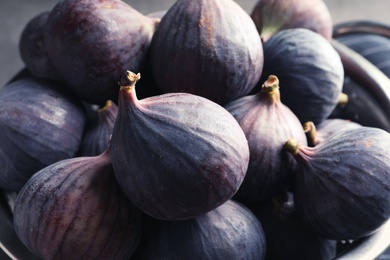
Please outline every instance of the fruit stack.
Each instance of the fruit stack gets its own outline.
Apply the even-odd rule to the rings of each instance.
[[[44,259],[332,259],[342,252],[342,242],[360,240],[376,233],[390,219],[390,79],[376,65],[337,39],[329,11],[322,0],[293,0],[289,1],[259,0],[249,15],[233,0],[178,0],[167,10],[145,16],[121,0],[61,0],[49,11],[39,14],[28,22],[20,38],[20,53],[26,68],[1,88],[0,137],[0,189],[16,195],[13,208],[13,228],[19,240],[34,256]]]

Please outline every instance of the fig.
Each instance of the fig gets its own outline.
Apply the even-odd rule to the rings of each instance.
[[[110,151],[115,174],[122,188],[132,202],[145,213],[155,218],[167,220],[179,220],[192,218],[205,213],[219,206],[234,196],[243,180],[248,166],[249,158],[249,149],[247,140],[243,131],[237,121],[228,111],[218,104],[203,97],[188,93],[169,93],[138,100],[136,95],[135,86],[141,75],[128,71],[119,79],[121,85],[118,102],[118,112],[110,143]]]
[[[19,191],[28,179],[37,171],[57,161],[70,158],[76,155],[82,140],[82,136],[86,122],[86,114],[79,100],[60,85],[53,81],[40,79],[33,77],[26,77],[7,84],[0,90],[0,101],[2,105],[0,113],[0,164],[2,168],[0,176],[0,187],[6,190]]]
[[[277,75],[281,83],[284,87],[281,90],[281,101],[291,109],[300,120],[302,124],[308,121],[313,121],[316,125],[328,117],[338,104],[343,84],[344,74],[344,69],[339,54],[333,47],[331,43],[317,33],[304,28],[295,28],[291,29],[286,29],[275,34],[267,41],[264,44],[264,69],[261,83],[266,80],[265,75]],[[259,82],[258,86],[261,87]]]
[[[303,126],[307,138],[307,142],[309,146],[315,146],[322,142],[326,141],[330,137],[342,131],[357,127],[361,127],[362,125],[352,121],[344,119],[336,118],[328,118],[316,126],[313,122],[310,121],[305,123]]]
[[[326,239],[321,237],[303,224],[295,208],[294,201],[294,197],[293,193],[289,191],[285,191],[278,194],[258,205],[250,207],[251,211],[257,216],[261,223],[263,228],[267,244],[265,260],[296,259],[305,260],[322,259],[324,260],[335,259],[337,251],[337,241]]]
[[[130,259],[139,243],[141,231],[142,220],[140,211],[132,205],[122,191],[114,175],[109,154],[107,150],[100,155],[91,157],[78,157],[60,161],[48,166],[34,174],[19,193],[15,202],[13,223],[17,235],[24,245],[40,258],[45,259]]]
[[[333,240],[353,240],[365,237],[373,233],[381,227],[390,217],[390,133],[382,129],[362,126],[337,133],[315,147],[309,147],[300,144],[293,139],[288,140],[285,145],[285,150],[293,154],[298,163],[299,170],[294,183],[294,203],[300,217],[306,225],[321,236]]]
[[[161,20],[153,36],[150,48],[150,62],[157,84],[163,93],[182,92],[198,95],[209,99],[221,105],[248,94],[256,84],[261,76],[263,65],[263,53],[262,44],[255,26],[249,15],[235,2],[231,0],[201,0],[197,1],[187,0],[177,0],[167,11]]]
[[[248,168],[243,182],[234,198],[239,201],[258,201],[270,198],[274,195],[291,187],[296,173],[296,162],[292,156],[283,152],[283,146],[286,140],[293,137],[301,142],[306,144],[306,137],[301,123],[292,111],[280,101],[279,81],[276,75],[270,75],[263,85],[261,90],[256,94],[239,98],[227,104],[225,107],[237,120],[244,132],[248,141],[250,156]]]
[[[332,45],[339,54],[342,61],[345,73],[345,79],[343,85],[343,92],[348,95],[348,103],[343,106],[337,106],[329,117],[348,119],[363,125],[373,127],[377,127],[390,132],[390,117],[387,111],[390,111],[390,80],[383,72],[361,55],[342,43],[336,40],[332,40]]]
[[[97,119],[90,123],[87,127],[82,140],[80,148],[80,156],[96,156],[100,154],[105,151],[108,147],[109,142],[116,118],[118,110],[118,108],[116,104],[109,99],[104,106],[97,110]]]
[[[59,77],[46,51],[44,43],[44,34],[43,30],[47,20],[50,13],[49,11],[44,11],[30,19],[24,28],[21,34],[19,42],[19,52],[22,60],[32,75],[37,77],[51,79],[56,81]]]
[[[127,68],[138,71],[145,65],[151,39],[159,19],[148,17],[140,13],[125,2],[118,0],[93,1],[89,0],[61,0],[53,7],[47,20],[44,31],[44,42],[45,48],[54,67],[68,87],[79,97],[88,102],[101,105],[107,100],[117,101],[119,89],[116,81]]]
[[[315,32],[321,35],[328,40],[332,39],[333,23],[331,14],[327,6],[323,0],[258,0],[252,10],[251,16],[264,42],[266,41],[274,34],[285,29],[298,28],[305,28]]]
[[[266,242],[262,225],[253,213],[246,207],[242,204],[233,200],[229,200],[215,209],[197,217],[188,220],[176,221],[168,221],[152,219],[152,224],[148,225],[145,237],[141,243],[133,259],[260,259],[264,259],[266,252]]]

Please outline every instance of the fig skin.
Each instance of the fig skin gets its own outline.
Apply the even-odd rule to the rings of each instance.
[[[120,82],[121,87],[119,95],[118,112],[111,139],[110,152],[116,176],[121,186],[131,201],[139,208],[147,214],[158,219],[171,220],[189,219],[205,213],[219,206],[231,198],[236,193],[244,178],[248,166],[249,156],[249,150],[246,138],[240,126],[231,114],[221,106],[205,98],[187,93],[171,93],[138,100],[136,96],[135,84],[141,75],[128,71],[123,77]]]
[[[281,90],[281,101],[290,108],[303,124],[308,121],[312,121],[317,124],[328,118],[339,102],[339,99],[343,85],[344,75],[344,68],[339,55],[333,47],[330,42],[323,38],[319,34],[304,28],[295,28],[291,29],[286,29],[275,34],[263,45],[264,49],[264,65],[262,81],[258,83],[259,89],[268,75],[277,75],[281,84],[284,86]]]
[[[299,171],[294,184],[294,202],[300,217],[306,225],[323,237],[335,240],[354,240],[370,235],[383,225],[390,218],[390,133],[381,129],[362,126],[335,134],[326,141],[321,143],[314,147],[303,146],[292,140],[286,142],[285,149],[293,154],[299,164]]]
[[[33,75],[37,77],[55,80],[59,80],[59,77],[46,51],[44,43],[44,27],[48,18],[50,11],[45,11],[40,13],[31,19],[26,25],[22,32],[19,42],[19,51],[21,58],[29,71]]]
[[[256,217],[247,207],[240,203],[233,200],[229,200],[217,208],[202,215],[188,220],[178,221],[166,221],[154,219],[150,219],[149,224],[145,232],[145,236],[135,254],[134,260],[141,259],[260,259],[264,259],[266,252],[266,242],[262,225]]]
[[[87,126],[87,128],[83,136],[83,139],[80,146],[80,156],[96,156],[104,152],[108,147],[111,134],[114,126],[118,111],[118,106],[109,99],[104,106],[97,110],[97,116],[95,120]]]
[[[225,104],[250,92],[259,80],[263,66],[263,53],[262,44],[252,19],[237,3],[231,0],[201,0],[197,1],[187,0],[177,0],[166,12],[154,34],[150,48],[150,61],[157,84],[163,93],[182,92],[194,94],[207,98],[221,105]]]
[[[42,259],[129,259],[135,251],[140,239],[142,220],[140,211],[131,204],[120,188],[114,175],[110,158],[107,151],[98,156],[90,157],[79,157],[57,162],[34,174],[19,193],[15,202],[13,222],[16,234],[25,246]]]
[[[248,201],[259,201],[267,199],[280,192],[289,189],[293,184],[297,168],[297,163],[291,155],[283,152],[283,146],[286,140],[293,137],[306,145],[306,136],[299,120],[291,110],[281,102],[280,98],[279,83],[277,76],[271,74],[263,85],[261,90],[257,94],[245,96],[228,103],[225,107],[235,118],[238,122],[243,130],[248,141],[250,156],[248,168],[243,182],[238,191],[233,198],[241,202]]]
[[[86,122],[86,114],[79,100],[60,85],[53,81],[45,80],[32,77],[26,77],[12,82],[4,86],[0,92],[0,101],[2,105],[0,112],[0,164],[2,168],[0,176],[0,187],[6,190],[19,191],[28,179],[37,171],[57,161],[74,157],[77,153],[81,142]]]
[[[250,205],[249,208],[259,219],[262,224],[267,244],[267,250],[265,260],[295,259],[304,260],[314,260],[312,259],[325,260],[333,259],[336,257],[337,245],[336,241],[322,238],[315,232],[305,226],[301,221],[299,216],[296,211],[292,192],[282,192],[261,203]]]
[[[62,0],[57,3],[51,11],[45,26],[44,35],[44,42],[46,50],[58,74],[70,89],[79,97],[85,101],[96,104],[103,105],[105,101],[109,99],[116,102],[119,89],[116,81],[126,69],[139,70],[145,65],[151,39],[159,19],[145,16],[123,1],[115,0],[94,1],[88,0]]]
[[[264,42],[268,40],[273,34],[286,29],[297,28],[305,28],[315,32],[321,35],[328,40],[332,39],[333,25],[333,21],[329,10],[326,4],[321,0],[258,0],[256,4],[252,9],[251,16],[261,37]]]

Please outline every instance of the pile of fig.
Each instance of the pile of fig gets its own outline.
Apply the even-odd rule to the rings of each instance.
[[[15,193],[16,198],[10,207],[14,232],[33,257],[44,259],[285,259],[292,256],[298,259],[332,259],[341,253],[340,244],[364,239],[381,229],[390,219],[390,120],[390,79],[373,64],[332,37],[333,26],[330,13],[324,2],[259,0],[249,15],[234,0],[178,0],[167,10],[150,14],[142,14],[121,0],[60,0],[53,8],[32,18],[21,34],[19,47],[25,68],[0,89],[0,187],[5,194]],[[369,110],[357,102],[366,97]]]

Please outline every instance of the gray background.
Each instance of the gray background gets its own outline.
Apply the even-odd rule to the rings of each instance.
[[[58,0],[0,0],[0,87],[2,86],[24,66],[19,56],[18,45],[20,35],[24,27],[31,18],[41,12],[50,10]],[[390,24],[390,16],[388,13],[390,0],[324,0],[331,13],[334,23],[358,19],[367,19]],[[167,10],[174,2],[174,0],[125,0],[129,4],[139,11],[145,14],[161,10]],[[242,6],[249,14],[256,2],[255,0],[237,0],[236,2]],[[390,260],[390,249],[377,259],[386,260]]]

